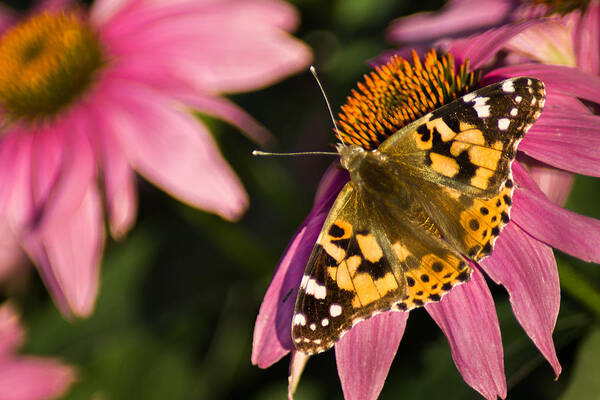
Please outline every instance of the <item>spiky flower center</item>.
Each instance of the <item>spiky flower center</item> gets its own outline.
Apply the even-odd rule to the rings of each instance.
[[[561,15],[565,15],[571,12],[579,9],[580,10],[585,11],[588,7],[592,0],[530,0],[535,4],[547,6],[549,10],[547,15],[557,14]]]
[[[432,49],[426,56],[423,64],[414,50],[412,56],[412,64],[400,57],[394,56],[386,64],[376,67],[374,71],[364,76],[364,82],[358,83],[358,89],[353,89],[339,115],[340,140],[348,144],[357,144],[367,149],[374,149],[388,137],[403,127],[429,112],[472,90],[477,84],[479,77],[477,73],[468,71],[468,61],[455,70],[453,57],[449,54],[439,55]]]
[[[44,13],[27,20],[8,31],[0,41],[0,106],[9,120],[24,120],[29,122],[54,116],[89,88],[96,72],[103,64],[103,54],[97,38],[88,25],[84,23],[73,13],[62,13],[56,14]]]

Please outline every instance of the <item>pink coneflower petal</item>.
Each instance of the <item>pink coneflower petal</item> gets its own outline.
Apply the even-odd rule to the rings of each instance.
[[[150,181],[188,204],[216,213],[229,220],[236,220],[246,208],[248,203],[247,196],[238,179],[223,159],[210,134],[193,116],[184,110],[177,111],[178,105],[151,89],[133,82],[115,80],[106,93],[107,101],[101,106],[111,108],[111,113],[106,115],[106,124],[112,126],[113,131],[119,133],[118,141],[135,169]]]
[[[557,267],[553,252],[551,248],[533,238],[519,228],[517,218],[517,224],[513,223],[506,226],[498,240],[493,254],[482,262],[486,272],[495,282],[504,286],[509,294],[513,313],[532,341],[552,366],[556,375],[560,375],[561,369],[552,340],[552,336],[559,310],[560,302],[560,286]],[[519,206],[518,202],[515,207]]]
[[[135,221],[137,210],[137,193],[135,175],[124,153],[119,146],[118,141],[108,127],[104,125],[106,121],[96,114],[95,118],[97,134],[92,136],[96,139],[101,165],[109,224],[112,236],[117,239],[121,238],[131,227]]]
[[[505,399],[507,390],[503,362],[503,351],[500,330],[493,300],[483,276],[478,269],[474,268],[470,281],[455,288],[438,303],[428,303],[425,308],[445,334],[449,342],[454,363],[466,382],[487,399],[494,400],[499,396]]]
[[[577,68],[555,65],[533,64],[521,64],[496,69],[492,72],[486,75],[485,81],[496,81],[504,79],[508,77],[525,76],[533,77],[542,80],[546,86],[547,98],[557,94],[580,98],[594,102],[600,103],[600,78],[585,72]]]
[[[29,222],[33,211],[31,179],[32,169],[31,161],[32,145],[33,137],[25,132],[18,132],[13,139],[6,142],[7,150],[14,152],[10,160],[14,163],[11,165],[3,165],[4,181],[4,185],[9,187],[8,193],[5,193],[5,198],[0,200],[4,203],[4,212],[7,218],[7,222],[12,229],[19,231],[19,227]]]
[[[577,66],[583,70],[597,76],[600,74],[600,49],[598,45],[598,39],[600,36],[600,5],[596,2],[591,2],[585,12],[576,23],[576,32],[574,36],[575,41],[574,46],[577,57]]]
[[[291,322],[298,286],[312,250],[329,210],[341,188],[347,180],[347,173],[334,166],[329,168],[322,180],[320,186],[313,209],[293,237],[283,255],[263,300],[256,320],[253,339],[252,363],[266,369],[294,348],[291,338]]]
[[[201,94],[197,92],[186,91],[186,92],[181,91],[173,95],[187,105],[200,112],[223,120],[234,126],[242,131],[251,139],[263,146],[273,140],[272,135],[260,124],[238,106],[225,98]]]
[[[536,159],[552,166],[580,174],[592,176],[600,176],[600,126],[600,117],[595,115],[576,113],[572,111],[549,110],[543,114],[527,134],[520,145],[519,150]]]
[[[164,7],[155,7],[136,11],[134,22],[125,17],[116,18],[101,32],[112,53],[118,55],[127,55],[131,77],[153,81],[161,76],[143,67],[144,63],[152,63],[154,69],[166,72],[165,79],[185,81],[194,88],[213,93],[224,92],[238,92],[271,84],[285,76],[297,72],[307,64],[312,57],[309,48],[277,27],[264,24],[250,24],[230,16],[217,8],[212,13],[210,8],[201,12],[189,12],[191,5],[185,4],[179,7],[169,6],[169,18],[164,18]],[[268,1],[253,4],[255,11],[264,6],[266,14],[280,12],[284,6],[278,2],[273,9]],[[292,23],[283,23],[279,17],[274,19],[275,24],[292,25]],[[127,41],[121,40],[123,36],[129,37]]]
[[[551,64],[555,64],[572,66],[576,66],[576,58],[573,49],[570,29],[573,30],[572,24],[567,25],[566,21],[558,20],[550,20],[541,24],[535,25],[518,34],[508,42],[505,48],[515,54],[534,60]]]
[[[0,375],[0,398],[4,400],[38,400],[54,398],[63,395],[76,378],[74,372],[71,367],[66,366],[55,360],[35,357],[20,357],[0,360],[0,369],[2,372]]]
[[[70,6],[76,2],[73,0],[40,0],[35,3],[33,11],[34,13],[44,11],[55,11],[63,9]]]
[[[35,261],[44,280],[57,305],[66,317],[73,314],[83,317],[87,316],[92,312],[98,288],[98,277],[100,260],[104,244],[104,233],[102,215],[102,203],[97,188],[90,184],[78,208],[71,211],[57,222],[45,224],[25,238],[25,246],[31,258]]]
[[[600,262],[600,249],[597,245],[600,241],[600,220],[580,215],[558,206],[547,199],[519,163],[513,163],[513,171],[516,181],[521,187],[514,192],[514,200],[515,206],[511,211],[513,220],[525,231],[541,241],[574,256],[587,261]]]
[[[304,353],[292,350],[291,355],[288,378],[288,400],[292,400],[300,380],[303,371],[310,357],[310,356]]]
[[[0,358],[4,357],[8,354],[13,352],[21,346],[23,342],[25,333],[23,327],[21,326],[19,318],[14,308],[10,302],[5,302],[0,307]]]
[[[558,205],[563,206],[565,203],[568,197],[574,182],[575,177],[573,173],[547,166],[541,163],[527,162],[528,173],[537,185],[548,198],[549,200]]]
[[[463,63],[467,58],[469,61],[470,69],[473,70],[482,66],[490,57],[494,55],[510,40],[519,33],[539,23],[538,21],[525,21],[518,23],[512,24],[488,30],[487,32],[470,37],[453,41],[450,50],[454,57],[457,63]]]
[[[503,1],[487,0],[454,0],[448,2],[442,10],[434,12],[424,12],[397,19],[392,22],[387,34],[388,40],[399,43],[432,41],[442,37],[462,37],[479,30],[494,26],[505,21],[508,12],[515,6],[514,2],[507,0]]]
[[[399,312],[386,312],[359,323],[343,336],[335,346],[336,364],[344,395],[345,400],[375,400],[381,391],[404,332],[409,313]]]

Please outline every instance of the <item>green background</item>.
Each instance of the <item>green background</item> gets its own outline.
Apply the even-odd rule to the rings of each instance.
[[[122,242],[108,242],[101,273],[101,289],[94,315],[85,321],[66,322],[56,310],[34,270],[30,276],[27,289],[11,293],[22,312],[28,333],[23,353],[59,357],[78,368],[79,379],[65,399],[246,399],[265,400],[286,398],[288,357],[265,371],[250,365],[253,326],[262,298],[284,247],[311,207],[317,183],[331,160],[325,157],[275,158],[253,158],[250,153],[256,146],[228,124],[200,116],[211,128],[222,150],[243,181],[252,201],[249,211],[237,225],[180,204],[146,182],[139,179],[140,209],[136,226]],[[504,290],[490,282],[502,331],[509,398],[578,399],[600,399],[600,268],[556,252],[563,284],[561,308],[554,337],[563,373],[556,383],[553,372],[514,319]],[[425,9],[435,10],[442,5],[438,0],[416,2],[389,0],[352,0],[344,1],[294,0],[303,20],[296,35],[313,48],[317,67],[335,111],[368,68],[364,62],[392,46],[383,39],[386,26],[394,18]],[[413,311],[380,399],[475,399],[482,398],[464,382],[454,366],[445,336],[423,310]],[[329,150],[334,142],[331,123],[318,87],[308,71],[263,90],[231,98],[267,127],[276,137],[275,151]],[[330,351],[309,360],[295,399],[342,399],[342,394],[335,366],[334,352]],[[583,214],[600,218],[598,181],[589,177],[578,177],[567,207]],[[13,5],[25,9],[26,3],[14,1]]]

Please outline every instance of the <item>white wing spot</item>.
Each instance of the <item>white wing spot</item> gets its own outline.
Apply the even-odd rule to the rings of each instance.
[[[309,327],[312,331],[315,331],[317,326],[316,325],[315,323],[311,323]]]
[[[325,327],[329,325],[329,320],[328,318],[324,318],[321,322],[321,324],[324,328]]]
[[[476,95],[475,93],[470,93],[464,96],[463,95],[463,100],[465,103],[470,102],[474,99],[475,99]]]
[[[515,91],[514,87],[513,82],[512,80],[505,80],[502,85],[502,90],[507,93],[511,93]]]
[[[293,323],[294,325],[298,325],[305,326],[306,324],[306,319],[304,315],[305,314],[299,313],[297,314],[295,314],[293,318]]]
[[[535,105],[537,101],[538,100],[534,97],[532,97],[531,101],[531,105]]]
[[[510,112],[510,115],[514,117],[517,116],[518,112],[517,108],[513,108]]]
[[[304,288],[307,283],[310,277],[309,275],[303,275],[300,286],[302,288],[303,286]]]
[[[516,102],[519,103],[521,102],[522,98],[521,96],[516,96],[515,99]]]
[[[317,299],[321,300],[325,298],[326,294],[326,288],[324,285],[320,285],[315,279],[309,279],[306,286],[305,290],[306,294],[314,296]]]
[[[340,305],[336,304],[332,304],[329,309],[329,312],[332,317],[336,317],[341,315],[342,313],[342,308]]]
[[[476,97],[474,100],[475,103],[473,107],[475,110],[479,118],[484,118],[489,117],[490,113],[490,107],[487,103],[488,98],[486,97]]]
[[[507,118],[502,118],[498,120],[498,128],[501,130],[507,130],[510,124],[510,120]]]

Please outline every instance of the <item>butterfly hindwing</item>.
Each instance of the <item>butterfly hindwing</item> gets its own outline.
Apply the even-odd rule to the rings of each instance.
[[[338,197],[326,221],[309,260],[301,285],[292,322],[292,336],[297,349],[309,354],[326,350],[356,323],[380,312],[392,309],[403,311],[421,306],[432,301],[437,301],[456,284],[466,281],[470,275],[470,269],[463,257],[440,238],[439,233],[419,224],[415,219],[421,217],[418,212],[406,213],[403,209],[387,207],[369,193],[348,182]]]

